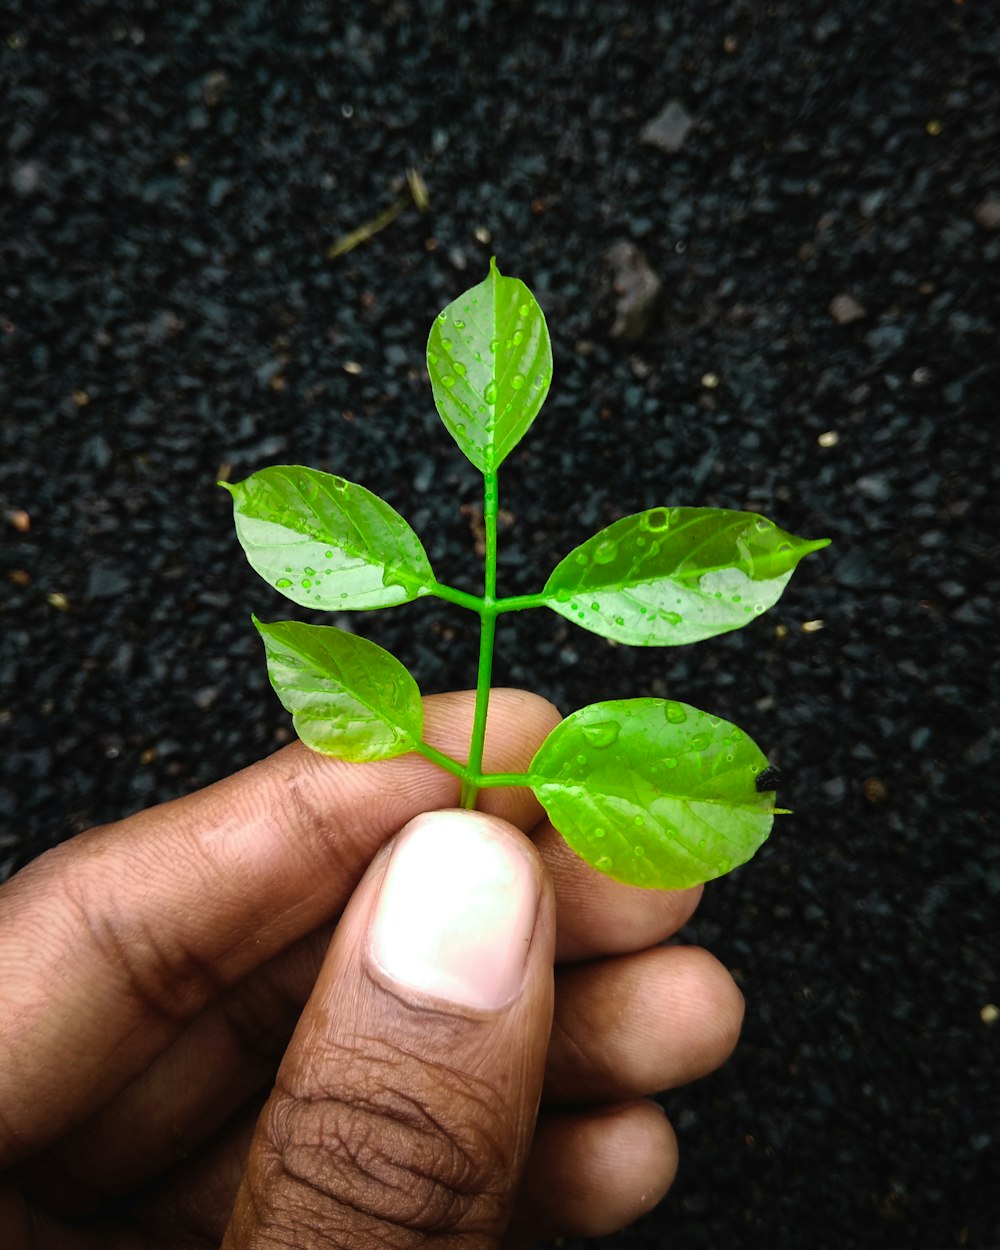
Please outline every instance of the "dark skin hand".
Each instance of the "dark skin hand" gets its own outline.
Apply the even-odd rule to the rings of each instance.
[[[658,1202],[672,1182],[678,1154],[672,1129],[651,1095],[702,1076],[723,1062],[737,1041],[743,998],[723,966],[700,948],[661,945],[692,915],[701,891],[657,892],[622,886],[594,872],[567,849],[526,789],[483,791],[482,814],[457,812],[458,782],[415,754],[364,766],[326,759],[296,744],[204,791],[81,835],[45,854],[0,888],[0,1244],[11,1250],[150,1250],[448,1246],[452,1250],[526,1246],[557,1235],[600,1236],[624,1227]],[[496,691],[490,707],[487,771],[522,772],[558,715],[548,703],[521,691]],[[426,699],[427,741],[459,759],[468,745],[474,697],[455,693]]]

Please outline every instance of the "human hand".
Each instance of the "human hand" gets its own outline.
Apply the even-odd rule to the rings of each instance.
[[[690,917],[701,891],[657,892],[623,886],[595,873],[567,849],[526,790],[486,790],[481,796],[486,815],[438,812],[457,803],[457,782],[416,755],[360,766],[322,758],[296,744],[202,792],[79,836],[36,860],[0,889],[0,1169],[0,1242],[11,1250],[179,1250],[190,1247],[448,1246],[467,1250],[526,1245],[557,1234],[597,1236],[623,1227],[659,1201],[675,1174],[676,1146],[668,1121],[647,1095],[701,1076],[725,1060],[739,1033],[742,997],[721,965],[700,949],[659,945]],[[521,691],[496,691],[491,702],[486,768],[521,772],[558,716],[548,704]],[[443,694],[426,700],[427,740],[458,758],[469,738],[473,697]],[[387,852],[386,843],[413,817],[420,817]]]

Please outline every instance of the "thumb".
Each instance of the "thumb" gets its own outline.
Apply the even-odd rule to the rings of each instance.
[[[281,1248],[443,1246],[451,1250],[493,1250],[503,1236],[534,1131],[551,1020],[555,920],[552,893],[533,846],[516,828],[499,819],[463,810],[420,815],[376,857],[346,909],[258,1124],[223,1250]]]

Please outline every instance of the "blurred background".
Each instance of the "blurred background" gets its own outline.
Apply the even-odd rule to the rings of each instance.
[[[608,1246],[730,1250],[1000,1247],[997,1092],[1000,1041],[997,666],[1000,187],[1000,10],[987,0],[571,2],[354,2],[6,0],[0,20],[0,852],[3,876],[62,838],[226,776],[289,740],[289,721],[271,691],[250,617],[299,616],[250,571],[233,535],[230,500],[214,483],[275,463],[303,463],[358,480],[393,503],[422,535],[441,580],[474,589],[481,482],[436,420],[422,354],[433,314],[497,263],[532,288],[548,317],[556,367],[548,405],[501,475],[501,593],[535,590],[560,557],[604,523],[657,504],[760,510],[789,531],[834,542],[800,567],[780,604],[745,630],[687,648],[630,651],[539,613],[502,619],[496,681],[535,688],[567,711],[602,698],[669,694],[740,723],[783,771],[778,798],[793,810],[753,862],[712,886],[687,934],[731,966],[749,1002],[743,1044],[723,1072],[663,1098],[681,1139],[682,1171],[664,1206]],[[473,684],[478,626],[458,609],[430,602],[335,620],[386,645],[433,691]]]

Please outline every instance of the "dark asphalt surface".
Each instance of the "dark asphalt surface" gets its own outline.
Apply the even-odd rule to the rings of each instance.
[[[693,1250],[908,1250],[1000,1247],[998,1084],[997,604],[1000,201],[1000,12],[986,0],[635,5],[622,2],[284,4],[7,1],[0,19],[0,861],[4,873],[80,829],[191,790],[263,756],[288,739],[288,719],[271,693],[249,614],[292,615],[244,563],[218,479],[283,461],[333,470],[386,496],[418,529],[443,580],[471,586],[478,480],[436,421],[422,359],[436,311],[484,275],[490,255],[531,287],[548,315],[556,363],[549,403],[502,475],[501,591],[533,590],[568,549],[617,516],[659,504],[760,510],[790,531],[835,541],[801,566],[779,606],[742,632],[672,652],[615,648],[555,617],[503,620],[496,679],[537,689],[566,711],[601,698],[670,694],[742,724],[782,770],[781,801],[795,810],[753,862],[710,889],[690,934],[733,968],[749,1004],[743,1044],[722,1073],[664,1097],[682,1146],[682,1173],[664,1206],[608,1245]],[[429,692],[472,683],[476,632],[458,610],[425,602],[352,620],[400,657]],[[639,248],[661,287],[640,323],[618,317],[603,257],[621,242]],[[403,195],[410,166],[427,181],[429,210],[410,207],[372,240],[332,262],[325,249]]]

